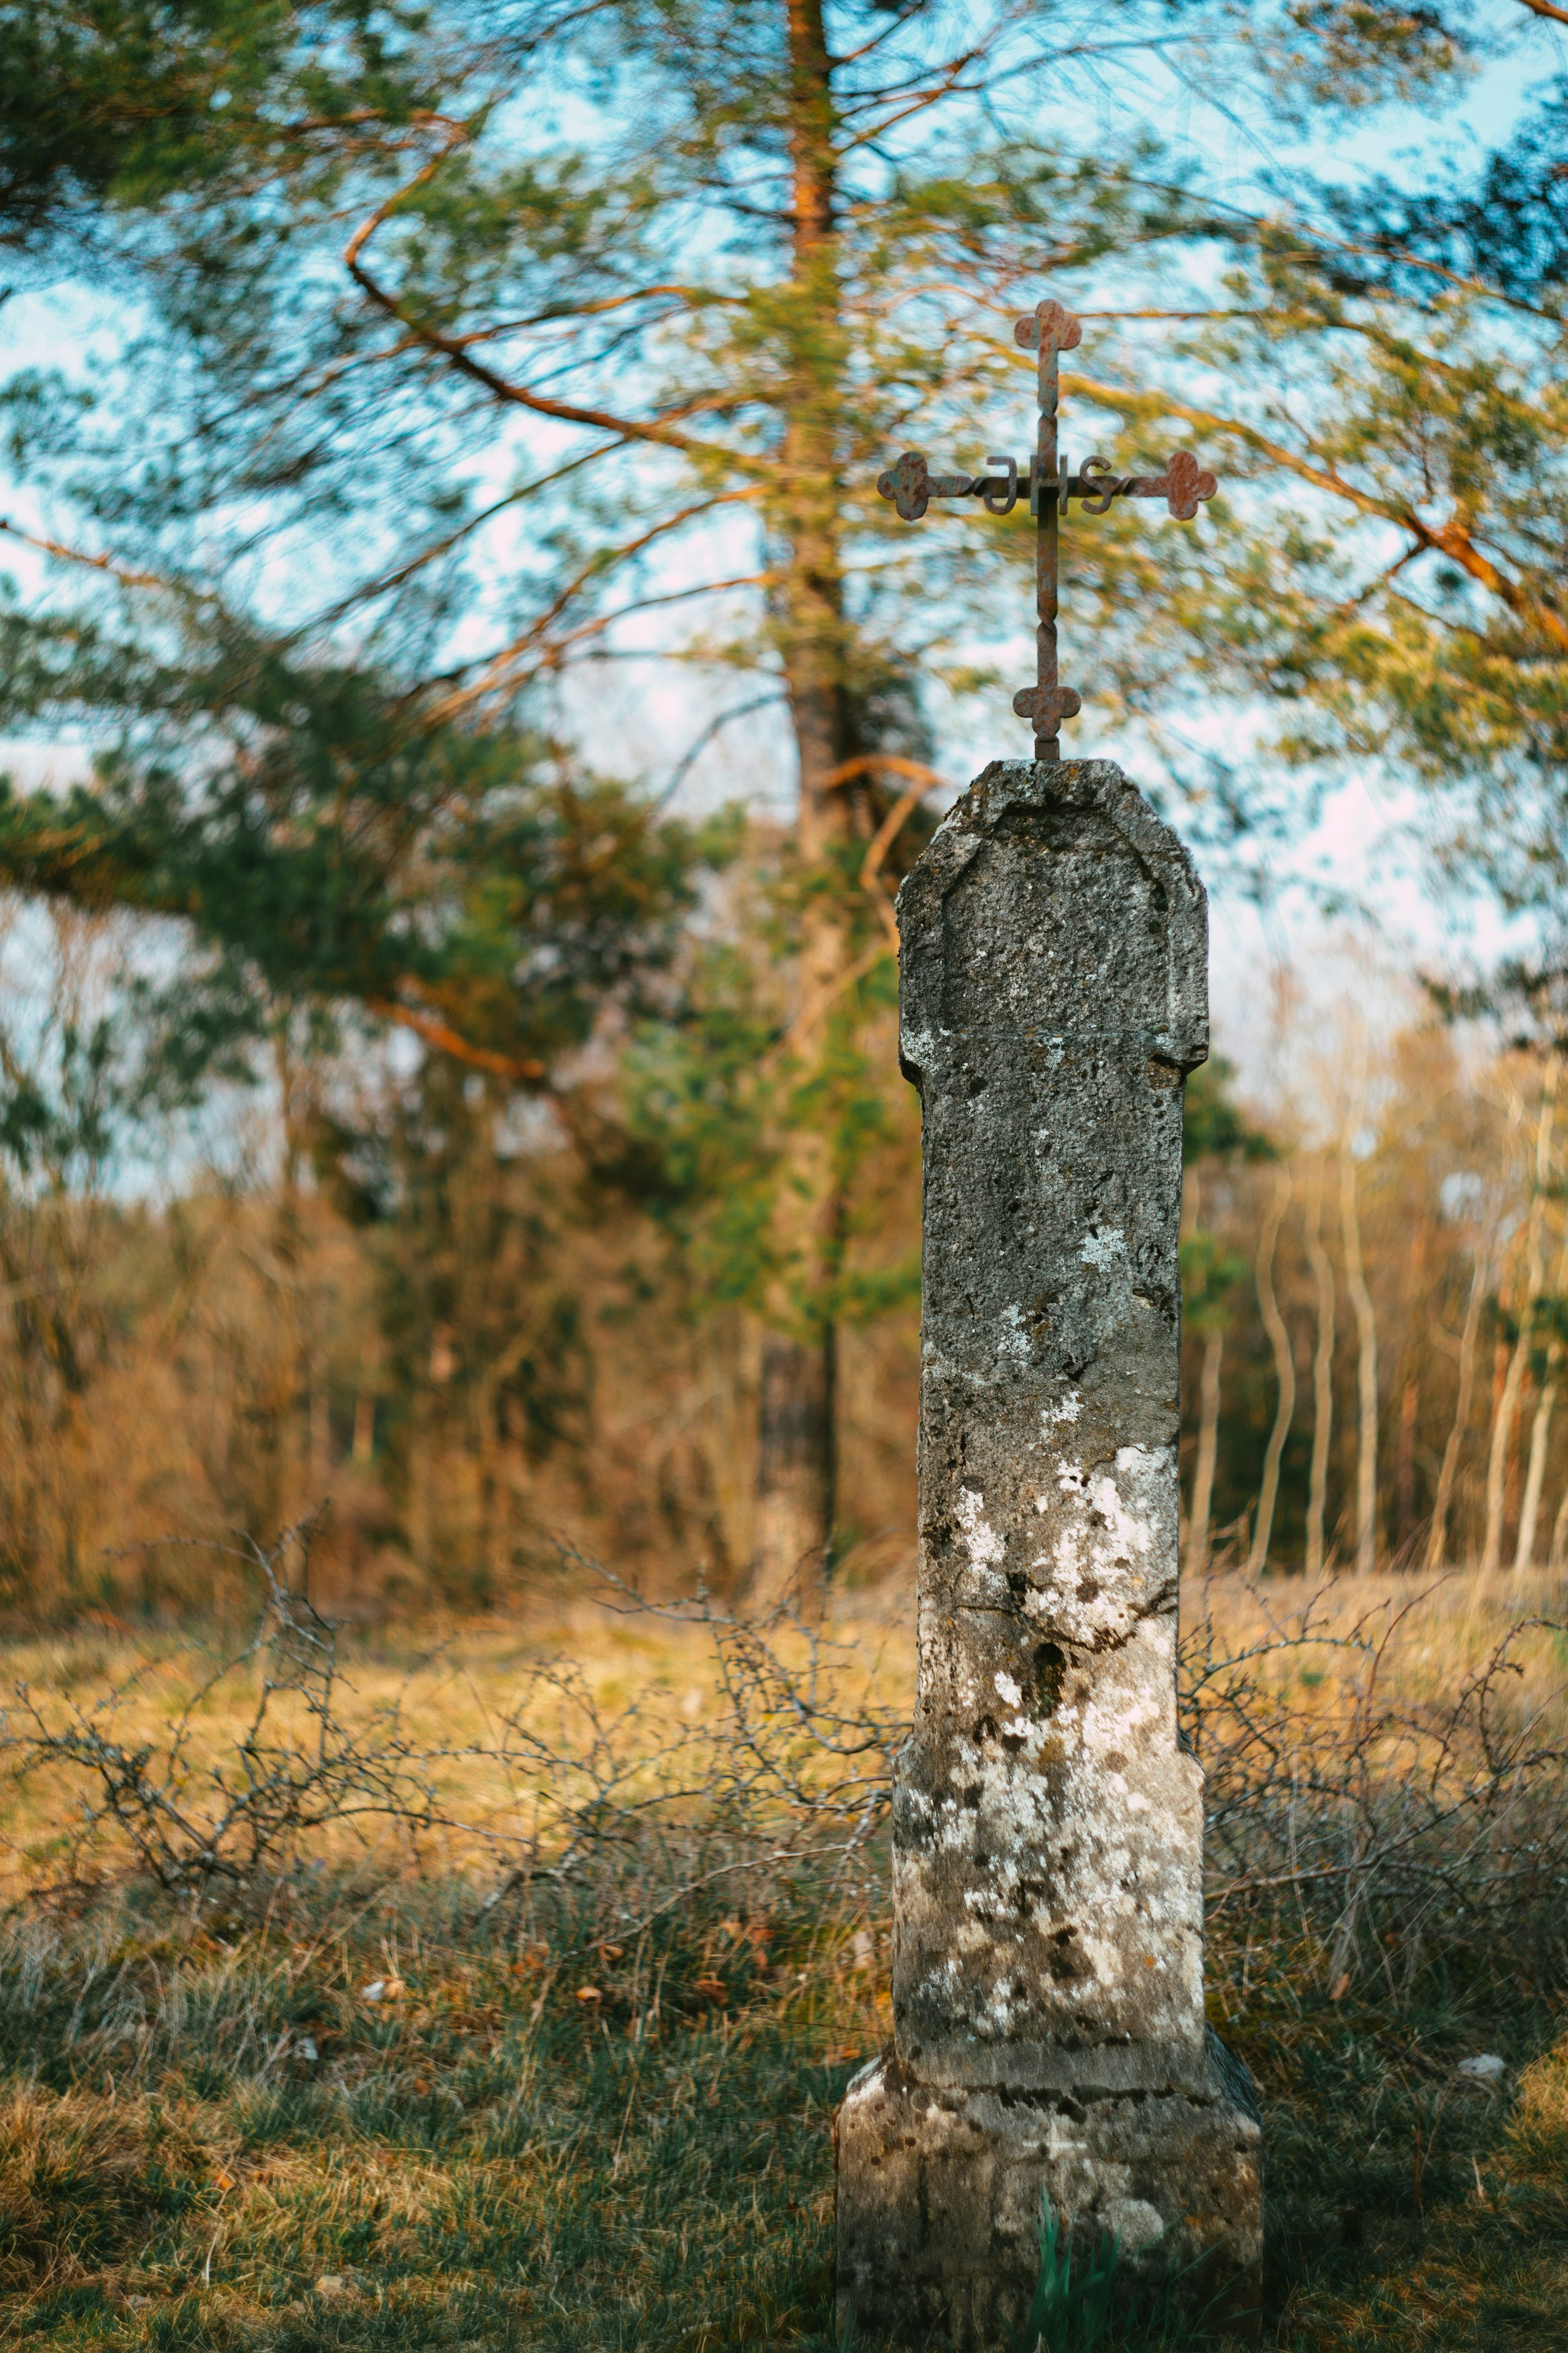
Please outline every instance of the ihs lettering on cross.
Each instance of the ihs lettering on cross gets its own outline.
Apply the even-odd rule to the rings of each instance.
[[[979,497],[991,513],[1005,514],[1012,509],[1025,482],[1037,528],[1037,683],[1014,695],[1014,711],[1033,722],[1037,760],[1058,761],[1060,723],[1081,711],[1081,697],[1059,682],[1057,641],[1059,526],[1075,498],[1086,514],[1103,515],[1118,497],[1164,497],[1173,518],[1190,522],[1217,488],[1216,477],[1186,450],[1173,452],[1159,476],[1117,476],[1102,456],[1089,457],[1075,474],[1058,450],[1058,356],[1081,342],[1081,322],[1055,301],[1043,301],[1014,327],[1015,341],[1037,353],[1038,417],[1036,448],[1026,465],[1008,457],[987,456],[986,466],[1002,470],[979,476],[931,474],[923,452],[907,452],[878,479],[877,489],[906,521],[923,516],[931,499]]]

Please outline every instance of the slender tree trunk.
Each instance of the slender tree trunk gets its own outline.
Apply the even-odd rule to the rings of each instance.
[[[756,1598],[768,1605],[795,1598],[810,1607],[826,1566],[824,1552],[833,1523],[833,1428],[834,1377],[832,1335],[825,1335],[814,1362],[807,1347],[781,1335],[770,1332],[763,1340],[761,1377],[757,1514],[754,1539]]]
[[[1394,1476],[1394,1557],[1403,1565],[1409,1564],[1415,1547],[1416,1451],[1420,1413],[1422,1350],[1413,1336],[1422,1328],[1425,1269],[1430,1236],[1429,1220],[1423,1215],[1412,1219],[1407,1276],[1397,1321],[1405,1336],[1403,1351],[1404,1375],[1401,1388]]]
[[[1374,1312],[1363,1265],[1357,1196],[1356,1165],[1348,1135],[1341,1146],[1341,1219],[1347,1282],[1357,1322],[1359,1411],[1356,1498],[1356,1567],[1358,1575],[1371,1576],[1376,1558],[1378,1397],[1377,1341]]]
[[[1398,1443],[1395,1467],[1396,1555],[1403,1559],[1415,1521],[1415,1444],[1419,1416],[1420,1387],[1418,1366],[1413,1362],[1405,1380],[1401,1393]]]
[[[1481,1566],[1483,1574],[1494,1573],[1500,1566],[1507,1511],[1507,1478],[1513,1427],[1527,1360],[1522,1331],[1509,1356],[1494,1417],[1489,1449],[1486,1496],[1486,1514]],[[1529,1313],[1529,1288],[1527,1283],[1524,1306],[1526,1319]]]
[[[1267,1564],[1279,1486],[1280,1465],[1295,1405],[1295,1370],[1289,1332],[1279,1310],[1273,1282],[1273,1262],[1280,1227],[1292,1193],[1292,1169],[1287,1161],[1277,1171],[1272,1200],[1261,1229],[1256,1269],[1256,1281],[1261,1315],[1273,1352],[1278,1388],[1277,1410],[1266,1453],[1254,1536],[1247,1565],[1249,1576],[1260,1574]]]
[[[272,1251],[278,1271],[273,1285],[281,1331],[274,1377],[261,1517],[268,1535],[298,1514],[309,1464],[309,1440],[304,1427],[310,1387],[307,1345],[301,1314],[302,1221],[300,1176],[305,1138],[299,1077],[292,1050],[289,1007],[275,1011],[274,1069],[279,1092],[284,1153],[273,1221]]]
[[[331,1401],[323,1369],[319,1364],[315,1368],[310,1400],[310,1443],[311,1483],[316,1492],[311,1500],[319,1503],[327,1482],[331,1479],[332,1465],[331,1450]]]
[[[1471,1409],[1478,1335],[1489,1257],[1490,1239],[1489,1234],[1477,1253],[1460,1345],[1455,1413],[1442,1459],[1426,1557],[1426,1571],[1432,1574],[1442,1567],[1446,1551],[1448,1518],[1458,1460]]]
[[[796,847],[803,871],[820,879],[852,830],[852,799],[838,774],[858,750],[844,671],[845,617],[836,417],[843,374],[842,300],[836,269],[837,123],[822,0],[786,0],[794,206],[791,276],[798,357],[780,453],[784,492],[777,519],[782,575],[777,605],[780,648],[800,772]],[[781,1272],[768,1308],[759,1401],[752,1596],[763,1608],[793,1593],[809,1604],[829,1565],[834,1506],[833,1432],[837,1339],[827,1304],[843,1219],[824,1121],[816,1118],[792,1126],[779,1175],[773,1232]],[[800,1054],[808,1070],[822,1060],[837,990],[851,956],[839,894],[830,886],[807,892],[795,972]]]
[[[1529,1568],[1533,1562],[1551,1424],[1558,1388],[1558,1348],[1554,1345],[1533,1419],[1529,1459],[1513,1567],[1516,1574]]]
[[[1215,1322],[1205,1332],[1200,1388],[1200,1420],[1188,1534],[1187,1569],[1190,1574],[1203,1574],[1208,1564],[1209,1529],[1216,1461],[1224,1344],[1224,1326]]]
[[[1532,1423],[1530,1451],[1514,1561],[1516,1574],[1533,1566],[1551,1428],[1559,1385],[1563,1349],[1561,1332],[1556,1332],[1550,1344],[1545,1372]],[[1553,1284],[1555,1298],[1560,1304],[1568,1281],[1568,1232],[1566,1229],[1561,1243]]]
[[[1485,1529],[1481,1564],[1482,1574],[1494,1573],[1500,1567],[1507,1499],[1507,1476],[1515,1412],[1529,1362],[1535,1307],[1542,1282],[1542,1240],[1551,1165],[1551,1145],[1559,1073],[1559,1060],[1554,1054],[1547,1064],[1537,1128],[1535,1168],[1525,1253],[1519,1326],[1494,1413],[1488,1470]]]
[[[1307,1239],[1309,1257],[1315,1279],[1317,1327],[1314,1357],[1314,1429],[1310,1474],[1304,1567],[1309,1577],[1321,1578],[1324,1568],[1326,1494],[1332,1428],[1332,1376],[1335,1342],[1335,1289],[1332,1267],[1321,1238],[1322,1161],[1318,1160],[1309,1203]]]
[[[703,1403],[693,1422],[693,1438],[701,1457],[713,1499],[716,1548],[723,1584],[738,1588],[757,1555],[753,1534],[760,1491],[755,1457],[760,1419],[761,1366],[765,1335],[755,1319],[738,1308],[719,1315],[707,1315],[700,1327],[698,1364]]]
[[[1549,1567],[1552,1572],[1561,1572],[1568,1563],[1568,1486],[1565,1486],[1553,1524],[1549,1556]]]

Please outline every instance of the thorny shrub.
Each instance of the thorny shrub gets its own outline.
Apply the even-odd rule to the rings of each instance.
[[[1239,1647],[1220,1642],[1208,1608],[1199,1609],[1181,1647],[1179,1704],[1183,1736],[1205,1768],[1209,1976],[1223,2006],[1277,2000],[1299,2010],[1310,1993],[1336,2004],[1352,1994],[1407,2000],[1428,1961],[1488,1972],[1505,1951],[1511,1966],[1557,1967],[1568,1886],[1568,1748],[1559,1669],[1563,1627],[1539,1616],[1517,1619],[1474,1667],[1441,1680],[1410,1672],[1403,1646],[1434,1586],[1373,1608],[1348,1628],[1332,1628],[1326,1587],[1287,1613],[1271,1606],[1279,1587],[1253,1589],[1265,1630]],[[1531,1643],[1552,1668],[1539,1696]]]
[[[697,1629],[710,1658],[710,1704],[691,1722],[652,1688],[610,1707],[570,1659],[534,1662],[481,1742],[445,1745],[421,1737],[404,1694],[374,1710],[356,1705],[333,1630],[304,1596],[310,1524],[247,1554],[258,1602],[250,1639],[210,1667],[157,1744],[121,1735],[139,1689],[136,1676],[89,1701],[20,1689],[0,1722],[0,1767],[12,1778],[63,1774],[76,1790],[68,1872],[97,1878],[131,1869],[195,1903],[256,1907],[330,1833],[340,1862],[344,1832],[394,1830],[411,1841],[455,1831],[495,1858],[484,1914],[513,1896],[634,1927],[725,1886],[795,1880],[842,1921],[865,1920],[885,1910],[885,1839],[902,1716],[878,1700],[863,1653],[783,1609],[753,1620],[707,1596],[659,1605],[578,1557],[608,1611]],[[1532,1704],[1524,1650],[1562,1634],[1552,1620],[1521,1619],[1457,1685],[1422,1698],[1399,1648],[1426,1591],[1335,1628],[1326,1588],[1283,1612],[1277,1584],[1253,1593],[1263,1632],[1238,1644],[1223,1639],[1205,1602],[1182,1640],[1181,1731],[1205,1771],[1211,1981],[1223,2011],[1268,2000],[1341,2000],[1354,1987],[1406,1996],[1433,1952],[1455,1961],[1554,1947],[1568,1899],[1568,1750],[1556,1684]],[[254,1694],[242,1737],[216,1754],[200,1735],[215,1692],[248,1683]]]
[[[758,1622],[723,1611],[705,1594],[688,1604],[650,1604],[609,1572],[595,1571],[605,1607],[628,1616],[698,1626],[709,1650],[710,1699],[695,1722],[676,1714],[651,1690],[608,1707],[574,1661],[542,1658],[525,1670],[483,1741],[446,1743],[421,1737],[411,1704],[415,1673],[390,1704],[362,1706],[341,1659],[337,1631],[306,1598],[310,1523],[242,1556],[257,1587],[257,1615],[246,1642],[206,1666],[157,1741],[124,1729],[145,1708],[144,1669],[88,1700],[19,1685],[0,1718],[0,1768],[15,1785],[44,1775],[73,1791],[65,1878],[79,1881],[130,1869],[202,1906],[220,1898],[229,1912],[265,1905],[279,1880],[328,1839],[341,1865],[345,1835],[400,1832],[406,1843],[455,1833],[495,1856],[499,1878],[480,1907],[489,1913],[517,1889],[563,1891],[631,1876],[668,1912],[721,1881],[795,1874],[858,1910],[868,1897],[868,1860],[886,1822],[900,1716],[872,1700],[845,1700],[853,1654],[785,1607]],[[215,1751],[209,1732],[216,1700],[250,1694],[241,1737]]]

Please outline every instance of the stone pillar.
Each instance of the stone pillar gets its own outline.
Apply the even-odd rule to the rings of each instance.
[[[1247,2073],[1205,2029],[1203,2000],[1202,1776],[1176,1728],[1181,1137],[1184,1075],[1207,1053],[1206,898],[1186,851],[1110,763],[993,764],[950,814],[901,891],[901,1063],[922,1094],[924,1233],[916,1722],[900,1763],[894,1806],[894,2043],[852,2083],[837,2122],[839,2321],[863,2337],[966,2347],[998,2343],[1026,2314],[1040,2267],[1035,2230],[1044,2191],[1082,2250],[1115,2232],[1131,2279],[1163,2277],[1244,2334],[1257,2331],[1262,2135]]]

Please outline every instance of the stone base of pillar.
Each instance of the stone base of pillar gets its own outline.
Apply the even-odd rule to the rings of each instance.
[[[1008,2342],[1026,2316],[1040,2272],[1037,2229],[1045,2195],[1086,2254],[1114,2232],[1132,2302],[1170,2303],[1242,2343],[1258,2343],[1260,2304],[1262,2137],[1248,2073],[1211,2034],[1206,2065],[1187,2091],[935,2089],[919,2083],[889,2052],[854,2079],[837,2116],[837,2333],[842,2342],[973,2349]]]

